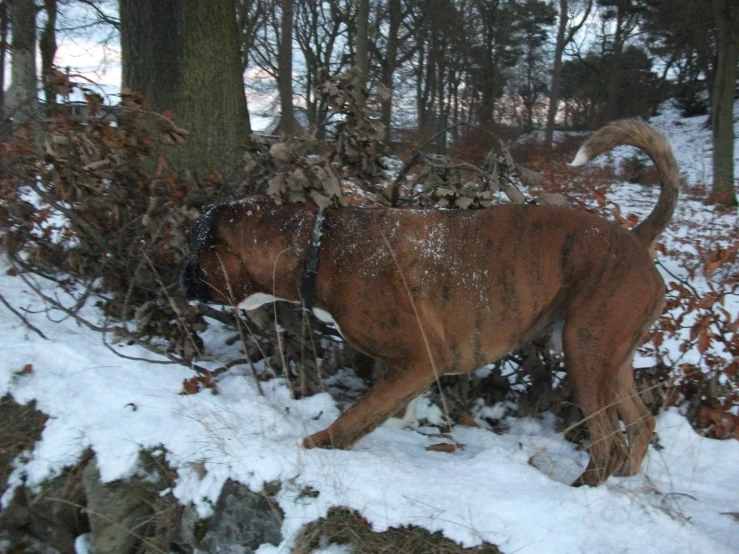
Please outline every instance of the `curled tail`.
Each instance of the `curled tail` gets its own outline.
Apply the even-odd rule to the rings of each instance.
[[[679,169],[671,148],[662,134],[640,119],[630,119],[612,122],[606,125],[593,134],[580,149],[570,166],[580,166],[590,161],[602,153],[607,152],[619,145],[629,145],[639,148],[649,156],[657,169],[661,183],[661,189],[657,204],[648,217],[635,228],[634,233],[650,248],[668,225],[674,212],[678,197]]]

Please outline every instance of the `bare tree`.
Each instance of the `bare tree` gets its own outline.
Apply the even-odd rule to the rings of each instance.
[[[503,71],[506,66],[511,67],[518,58],[514,52],[513,29],[514,13],[516,6],[515,2],[508,0],[475,0],[474,4],[479,16],[479,30],[482,39],[479,50],[479,67],[478,77],[480,84],[480,101],[478,118],[480,123],[484,125],[492,123],[495,119],[495,99],[501,95],[504,87],[504,80]]]
[[[366,79],[368,66],[368,30],[370,6],[369,0],[358,0],[357,19],[356,58],[355,63],[362,71]]]
[[[57,7],[57,0],[44,0],[44,8],[46,12],[46,22],[40,37],[39,44],[41,55],[42,70],[41,74],[42,78],[47,112],[51,114],[56,103],[56,95],[52,84],[50,80],[57,48],[56,35]]]
[[[347,21],[353,18],[348,12],[351,6],[340,0],[331,0],[323,3],[301,2],[296,6],[296,18],[295,37],[302,53],[305,70],[303,74],[296,77],[300,84],[307,111],[309,124],[317,125],[325,120],[328,108],[324,97],[315,94],[315,88],[320,85],[318,78],[321,68],[329,68],[331,74],[340,73],[350,62],[350,55],[339,47],[343,41],[348,41],[348,28]],[[318,127],[317,136],[322,139],[324,135],[324,127]]]
[[[280,40],[278,50],[278,86],[280,98],[281,110],[280,130],[287,135],[293,135],[295,131],[295,120],[293,108],[293,80],[292,69],[293,65],[292,48],[294,4],[293,0],[281,0],[282,7]]]
[[[620,91],[622,79],[622,62],[624,50],[627,41],[637,29],[642,11],[642,6],[632,0],[598,0],[605,9],[602,15],[604,23],[613,19],[615,27],[610,45],[611,55],[611,66],[609,70],[607,97],[603,123],[618,118],[618,112],[617,103]]]
[[[559,20],[554,55],[550,92],[550,96],[545,133],[544,149],[547,159],[551,159],[554,126],[559,102],[559,94],[562,58],[565,49],[574,38],[588,18],[592,7],[592,0],[585,0],[585,5],[582,16],[579,21],[574,22],[574,14],[570,14],[570,9],[578,6],[578,2],[569,0],[560,0]]]
[[[7,40],[8,36],[9,18],[8,10],[6,1],[5,2],[0,3],[0,116],[4,115],[5,103],[5,73],[6,55],[8,48]]]
[[[239,33],[239,46],[241,57],[241,66],[242,75],[248,69],[251,58],[250,54],[254,52],[257,35],[265,24],[268,13],[265,0],[237,0],[236,4],[237,22]],[[247,123],[249,120],[249,115],[248,100],[247,98],[246,113]],[[247,131],[251,132],[250,124]]]
[[[22,124],[34,117],[38,113],[36,59],[36,8],[34,0],[8,0],[9,14],[12,26],[11,67],[11,84],[5,105],[15,111],[14,117],[15,121]]]
[[[378,32],[378,38],[384,43],[384,48],[375,43],[370,43],[373,54],[379,62],[381,69],[380,79],[384,88],[381,97],[381,120],[384,126],[386,143],[390,143],[391,122],[394,91],[394,75],[397,69],[410,60],[417,50],[417,45],[412,41],[414,30],[409,24],[409,16],[412,6],[409,2],[401,0],[388,0],[385,6],[386,12],[381,13],[377,18],[378,24],[382,21],[387,23],[387,34],[385,38]]]
[[[734,188],[734,134],[733,111],[736,94],[737,64],[739,60],[739,7],[735,0],[712,0],[717,33],[718,61],[713,87],[711,114],[711,120],[713,144],[713,188],[710,201],[728,206],[737,206],[737,200]]]

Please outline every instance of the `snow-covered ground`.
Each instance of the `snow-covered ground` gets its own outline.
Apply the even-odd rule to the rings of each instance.
[[[640,474],[632,478],[612,478],[600,488],[572,488],[568,485],[585,466],[588,456],[555,432],[552,419],[509,419],[510,430],[501,436],[485,428],[456,426],[453,439],[467,447],[452,454],[426,451],[426,446],[440,442],[434,423],[442,423],[438,409],[423,400],[419,410],[431,425],[403,429],[379,428],[350,451],[304,450],[298,444],[301,438],[329,425],[339,413],[328,394],[293,401],[283,379],[263,383],[265,396],[258,396],[243,367],[219,376],[217,396],[207,389],[197,394],[181,396],[183,380],[194,374],[176,365],[155,365],[118,358],[103,345],[100,336],[67,320],[54,324],[43,311],[41,301],[17,278],[5,274],[5,266],[0,266],[0,290],[14,305],[38,312],[28,317],[50,339],[45,341],[25,328],[12,314],[0,306],[0,396],[9,393],[20,403],[36,400],[37,408],[50,416],[40,440],[11,476],[7,502],[15,485],[39,486],[91,447],[96,453],[103,481],[123,479],[136,474],[139,449],[162,449],[178,476],[173,492],[182,503],[193,503],[201,516],[208,516],[226,479],[235,479],[258,492],[266,482],[278,480],[283,484],[276,498],[285,514],[282,545],[261,547],[260,554],[289,552],[292,538],[303,524],[325,515],[329,507],[340,504],[357,510],[378,530],[410,524],[437,531],[467,546],[489,541],[507,553],[720,553],[739,552],[739,523],[730,513],[739,513],[739,440],[717,441],[700,437],[674,408],[658,416],[657,432],[661,450],[651,448]],[[666,111],[653,121],[671,140],[689,183],[704,181],[710,174],[710,132],[701,128],[704,118],[676,121],[674,113]],[[656,202],[656,191],[621,183],[611,188],[609,198],[621,205],[622,213],[646,214]],[[736,215],[718,215],[696,200],[681,199],[677,218],[736,225]],[[116,346],[122,353],[152,359],[151,355],[133,346]],[[677,244],[681,229],[672,227],[664,240]],[[222,339],[211,333],[205,338],[214,349],[222,348]],[[82,311],[91,320],[101,319],[92,307]],[[315,497],[300,494],[308,486],[321,493]],[[49,290],[53,283],[38,283]]]

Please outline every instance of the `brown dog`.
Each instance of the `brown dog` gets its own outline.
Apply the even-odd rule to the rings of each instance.
[[[193,251],[184,269],[182,283],[190,299],[252,307],[274,298],[303,302],[331,314],[345,339],[359,350],[389,364],[384,378],[328,428],[305,439],[304,447],[348,448],[426,389],[443,373],[469,373],[506,355],[527,339],[561,328],[566,371],[576,393],[590,433],[590,463],[576,484],[598,485],[620,467],[623,476],[636,473],[646,453],[655,422],[635,389],[631,361],[635,348],[662,310],[666,287],[651,258],[651,247],[670,221],[677,200],[678,167],[665,138],[642,121],[630,120],[611,123],[594,134],[579,151],[573,165],[579,165],[618,145],[629,144],[644,150],[655,163],[662,182],[658,203],[650,216],[631,232],[591,214],[561,207],[509,205],[474,211],[341,208],[318,212],[312,205],[277,205],[260,198],[209,208],[196,223],[193,233]],[[618,417],[626,424],[628,448],[619,427]]]

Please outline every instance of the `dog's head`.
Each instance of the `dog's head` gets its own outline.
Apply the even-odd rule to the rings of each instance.
[[[194,223],[191,234],[191,251],[184,261],[180,276],[180,284],[188,300],[198,300],[202,302],[225,304],[237,303],[249,294],[250,284],[236,240],[241,215],[237,206],[226,204],[206,207]]]

